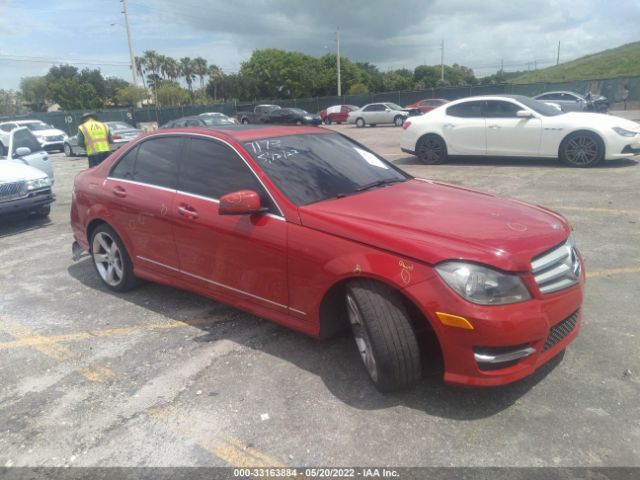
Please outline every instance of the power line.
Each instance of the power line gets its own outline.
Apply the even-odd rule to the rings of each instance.
[[[129,62],[118,62],[114,61],[110,62],[99,61],[84,59],[66,59],[46,57],[37,57],[20,55],[0,54],[0,61],[11,61],[16,62],[37,63],[60,64],[83,65],[110,66],[118,66],[129,67]]]

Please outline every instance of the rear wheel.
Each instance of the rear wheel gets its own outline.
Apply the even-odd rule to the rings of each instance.
[[[576,132],[566,137],[560,145],[559,158],[565,164],[572,167],[587,168],[598,165],[604,158],[604,145],[601,139],[594,133],[586,132]]]
[[[326,116],[328,117],[325,117],[324,122],[325,125],[331,125],[332,121],[331,121],[330,117]]]
[[[73,157],[74,155],[74,153],[70,145],[68,144],[64,144],[63,150],[66,157]]]
[[[301,125],[303,124],[302,120],[296,120],[295,124],[297,125]]]
[[[358,118],[355,123],[357,128],[363,128],[365,126],[365,122],[363,118]]]
[[[349,320],[357,348],[369,376],[378,389],[382,391],[390,391],[405,388],[418,381],[421,375],[421,364],[418,343],[410,321],[408,312],[402,299],[398,293],[387,285],[368,279],[353,280],[347,287],[345,299]]]
[[[244,118],[241,121],[241,123],[245,125],[249,123],[248,119]]]
[[[404,118],[401,116],[399,115],[394,118],[394,124],[396,127],[400,127],[402,126],[404,122]]]
[[[422,137],[418,140],[416,147],[416,154],[421,162],[428,165],[441,164],[447,159],[447,149],[446,144],[442,138],[437,135],[430,134]]]
[[[103,283],[111,290],[120,292],[129,290],[135,287],[138,282],[133,273],[133,266],[127,251],[122,241],[115,231],[108,224],[102,224],[97,227],[92,234],[91,243],[91,253],[95,269]]]

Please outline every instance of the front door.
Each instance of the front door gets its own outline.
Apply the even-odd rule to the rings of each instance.
[[[178,191],[172,207],[174,230],[181,271],[187,280],[222,296],[228,296],[285,312],[288,302],[288,292],[286,278],[286,240],[287,224],[256,177],[240,156],[226,144],[212,139],[192,137],[187,140],[186,152],[181,163]],[[269,208],[270,213],[249,215],[218,215],[218,199],[225,194],[244,189],[257,191],[261,196],[263,205]]]
[[[536,156],[539,152],[542,131],[540,119],[534,116],[526,118],[517,117],[517,112],[524,109],[517,104],[505,101],[489,100],[486,104],[485,112],[486,126],[487,155],[508,156]]]

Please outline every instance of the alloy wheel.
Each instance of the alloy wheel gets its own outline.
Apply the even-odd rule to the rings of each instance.
[[[99,232],[93,237],[92,252],[93,259],[97,270],[104,282],[113,287],[117,286],[123,281],[124,272],[122,255],[117,243],[111,236],[104,232]]]
[[[565,147],[565,152],[566,160],[570,163],[577,166],[584,166],[596,163],[599,157],[599,147],[596,141],[591,136],[583,135],[578,135],[569,139]]]
[[[445,155],[445,147],[442,141],[436,137],[427,137],[419,142],[417,149],[417,155],[424,164],[437,164],[443,162]]]
[[[370,339],[362,318],[362,316],[355,300],[350,294],[346,294],[346,300],[348,315],[356,345],[365,367],[373,381],[377,381],[378,377],[378,371],[376,361],[373,353]]]

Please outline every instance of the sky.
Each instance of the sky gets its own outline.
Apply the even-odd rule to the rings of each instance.
[[[202,56],[228,73],[236,72],[254,49],[270,47],[298,51],[317,56],[336,51],[336,31],[339,27],[341,54],[353,60],[373,63],[382,70],[414,67],[421,64],[439,64],[443,40],[445,64],[457,63],[473,68],[477,77],[495,73],[503,62],[505,71],[535,69],[555,64],[559,41],[561,62],[640,40],[640,1],[634,0],[413,0],[394,1],[363,0],[127,0],[135,55],[150,49],[176,58]],[[21,77],[46,74],[52,64],[70,63],[80,67],[99,68],[105,76],[117,76],[131,80],[127,42],[121,0],[0,0],[0,88],[18,89]]]

